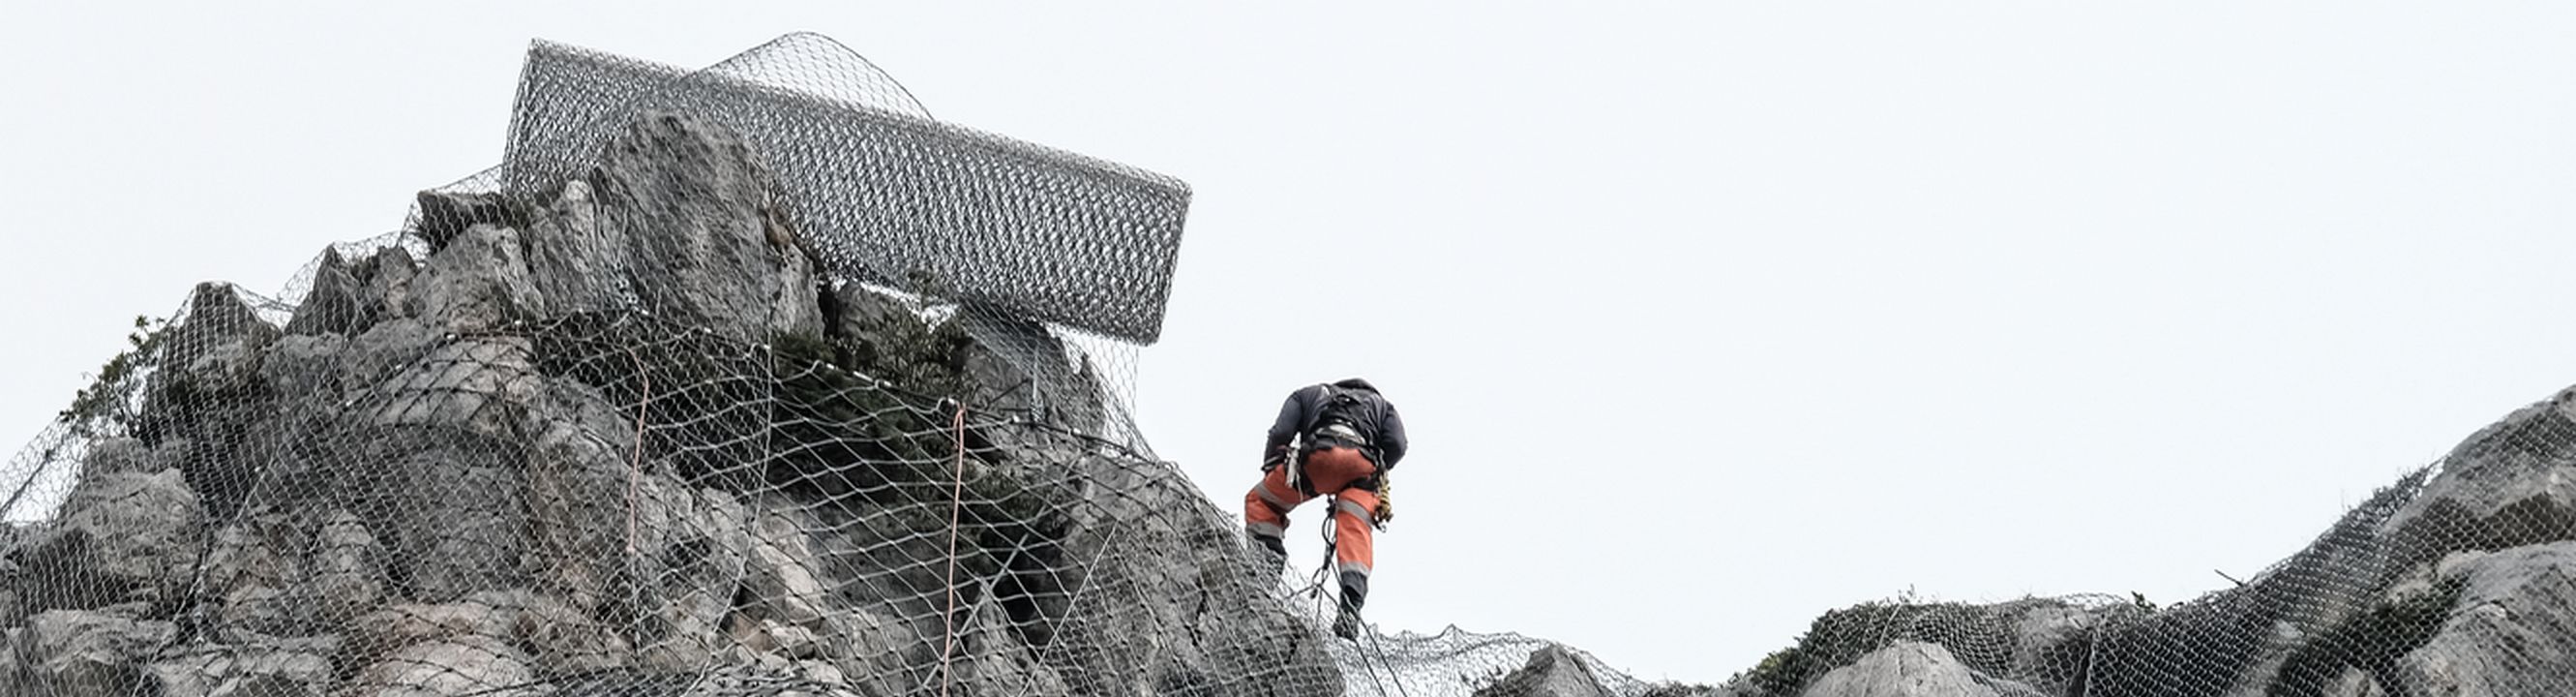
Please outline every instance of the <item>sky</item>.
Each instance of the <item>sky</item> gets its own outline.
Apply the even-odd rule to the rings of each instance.
[[[498,162],[521,53],[539,37],[675,64],[707,65],[789,31],[820,31],[875,61],[941,119],[1179,176],[1195,190],[1162,342],[1142,352],[1136,405],[1151,444],[1230,510],[1257,476],[1256,444],[1284,394],[1302,384],[1365,375],[1402,409],[1415,445],[1399,474],[1396,521],[1380,538],[1370,617],[1388,630],[1512,631],[1572,644],[1640,677],[1716,682],[1786,645],[1821,611],[1901,593],[1967,601],[2088,592],[2181,601],[2285,558],[2360,499],[2507,412],[2576,382],[2576,234],[2576,8],[2542,3],[1961,3],[1013,4],[727,3],[153,4],[0,2],[0,328],[0,439],[30,440],[121,344],[134,315],[168,315],[201,279],[273,290],[328,243],[396,230],[413,194]],[[1297,515],[1292,555],[1319,557],[1313,505]]]

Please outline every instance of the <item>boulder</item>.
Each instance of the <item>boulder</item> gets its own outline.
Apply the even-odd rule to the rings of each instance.
[[[830,592],[818,575],[822,565],[815,555],[810,540],[791,518],[774,514],[762,516],[756,531],[745,582],[753,612],[791,625],[807,627],[817,626],[831,606]]]
[[[635,294],[628,282],[632,253],[626,238],[600,226],[599,205],[589,183],[577,179],[567,181],[555,201],[524,235],[532,278],[550,316],[612,310],[632,305]]]
[[[2322,697],[2388,697],[2379,680],[2369,672],[2357,667],[2348,669],[2325,686],[2322,691]]]
[[[536,682],[538,675],[524,654],[503,640],[482,636],[465,636],[410,645],[359,671],[352,694],[361,697],[532,697],[541,693]]]
[[[630,665],[634,651],[618,629],[580,610],[560,598],[523,589],[475,593],[467,602],[493,608],[490,617],[507,638],[529,655],[542,673],[565,674],[614,669]]]
[[[435,328],[457,333],[487,332],[500,329],[513,322],[538,317],[544,304],[534,285],[517,230],[506,227],[477,224],[430,258],[427,268],[412,283],[420,299],[422,315]]]
[[[823,630],[818,635],[822,659],[841,676],[840,683],[865,688],[868,694],[907,694],[915,687],[906,679],[919,669],[916,657],[935,656],[934,650],[922,637],[901,631],[904,625],[890,621],[869,610],[854,608],[835,609],[822,620]]]
[[[658,475],[640,480],[635,495],[635,554],[631,559],[640,607],[644,610],[643,643],[638,650],[639,660],[649,669],[674,673],[705,668],[733,643],[725,632],[725,617],[732,609],[750,545],[747,508],[730,494],[712,489],[693,489]]]
[[[2446,623],[2429,641],[2399,660],[2397,680],[2403,694],[2433,696],[2564,694],[2576,677],[2576,541],[2513,548],[2465,559],[2454,567],[2466,584]]]
[[[2028,688],[1979,676],[1953,656],[1949,650],[1937,644],[1911,641],[1901,641],[1863,657],[1858,662],[1826,673],[1800,693],[1805,697],[2010,697],[2041,694]]]
[[[336,388],[344,394],[356,394],[371,389],[393,377],[396,371],[408,368],[419,361],[441,341],[441,335],[424,322],[410,318],[389,318],[350,339],[342,351],[336,366]]]
[[[530,340],[517,337],[461,338],[441,343],[376,387],[370,399],[370,424],[381,427],[430,427],[458,430],[488,439],[515,440],[521,420],[542,389],[543,379],[536,369]]]
[[[184,315],[166,330],[159,346],[159,368],[144,387],[138,429],[148,441],[184,440],[192,444],[175,462],[208,511],[218,517],[229,516],[260,478],[256,469],[268,460],[237,451],[277,409],[259,366],[265,349],[281,332],[261,319],[229,285],[209,283],[196,286]]]
[[[387,595],[386,551],[359,517],[345,510],[332,510],[325,517],[314,538],[314,547],[306,566],[312,588],[313,611],[325,622],[338,624],[372,610],[383,603]]]
[[[701,327],[740,341],[763,343],[778,334],[820,335],[817,268],[783,229],[772,225],[769,203],[773,178],[743,139],[729,129],[689,114],[647,111],[608,142],[590,182],[596,187],[599,229],[623,239],[630,259],[626,266],[634,293],[645,310],[684,326]]]
[[[918,342],[930,327],[914,304],[890,294],[856,283],[845,283],[833,291],[833,311],[832,324],[840,338],[862,346],[888,346]]]
[[[33,615],[15,641],[23,685],[33,688],[29,693],[54,697],[125,697],[139,692],[147,679],[142,666],[178,635],[176,625],[169,622],[139,620],[117,614],[83,610],[55,610]]]
[[[322,697],[329,695],[336,676],[332,659],[339,651],[337,638],[327,636],[307,639],[282,639],[259,637],[239,645],[200,645],[148,665],[146,672],[163,697]]]
[[[217,614],[218,626],[228,630],[291,635],[307,632],[314,620],[314,606],[306,592],[302,550],[301,530],[286,515],[263,510],[217,528],[204,562],[204,589],[221,601]]]
[[[376,319],[413,318],[419,315],[418,303],[413,290],[413,282],[419,273],[418,262],[407,249],[397,246],[384,248],[358,267],[364,274],[359,295],[363,312]]]
[[[350,340],[337,334],[315,335],[292,334],[284,337],[269,346],[259,365],[260,377],[271,392],[291,399],[316,397],[328,403],[340,399],[338,379],[342,358]]]
[[[510,222],[511,216],[505,197],[495,193],[442,190],[424,190],[415,195],[416,215],[412,232],[428,243],[433,252],[440,251],[477,225],[502,225]]]
[[[204,511],[177,469],[154,473],[122,472],[82,477],[62,504],[56,525],[21,545],[20,557],[28,607],[86,609],[135,600],[178,599],[193,580],[204,537]]]
[[[403,488],[381,495],[380,500],[399,496],[403,499],[372,511],[383,519],[365,521],[370,529],[387,529],[391,561],[400,578],[408,580],[406,595],[416,600],[435,602],[457,599],[478,591],[518,587],[521,549],[526,539],[522,479],[509,453],[473,447],[469,445],[413,449],[406,455],[386,458]]]
[[[1072,692],[1065,679],[1055,668],[1041,661],[1037,651],[1026,643],[1003,608],[988,595],[967,612],[959,632],[958,651],[960,655],[954,663],[953,685],[961,695],[992,697],[1020,695],[1066,695]]]
[[[1092,366],[1072,364],[1068,347],[1045,326],[985,308],[968,307],[956,317],[974,341],[967,346],[963,362],[968,384],[965,397],[970,408],[1041,420],[1082,433],[1100,435],[1104,421],[1104,394]]]
[[[1523,666],[1475,692],[1475,697],[1611,697],[1601,680],[1581,658],[1561,645],[1552,644],[1532,653]]]
[[[508,641],[513,638],[515,619],[509,610],[476,599],[449,603],[396,605],[370,612],[349,622],[347,636],[351,653],[367,662],[412,645],[470,637],[482,637]]]
[[[308,289],[285,328],[287,335],[346,335],[361,331],[375,319],[375,309],[366,302],[364,287],[351,264],[345,260],[336,248],[326,248],[316,265]]]
[[[627,553],[628,495],[637,474],[633,443],[637,432],[595,388],[568,380],[551,381],[528,416],[524,431],[536,434],[531,444],[525,472],[532,539],[522,565],[539,590],[563,598],[584,611],[593,611],[612,598],[611,581],[622,574]]]
[[[82,476],[99,476],[121,473],[151,473],[167,468],[155,460],[153,450],[138,439],[127,437],[110,437],[93,441],[82,459]]]

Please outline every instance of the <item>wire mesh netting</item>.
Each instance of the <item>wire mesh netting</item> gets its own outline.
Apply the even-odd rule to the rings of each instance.
[[[1827,612],[1795,643],[1721,687],[1647,684],[1582,653],[1517,635],[1457,631],[1329,639],[1321,585],[1271,577],[1246,555],[1240,519],[1153,455],[1130,418],[1137,343],[1157,336],[1188,191],[1171,178],[938,123],[882,72],[825,38],[797,34],[696,72],[540,42],[531,51],[503,165],[422,195],[402,232],[331,246],[272,299],[223,284],[201,284],[170,318],[139,320],[131,343],[0,476],[0,693],[32,695],[1397,695],[1857,694],[1902,675],[1995,695],[2576,694],[2576,407],[2566,395],[2518,412],[2353,510],[2308,548],[2239,586],[2171,607],[2094,595],[1975,604],[1902,598]]]

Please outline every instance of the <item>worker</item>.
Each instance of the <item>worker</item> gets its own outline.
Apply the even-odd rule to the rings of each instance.
[[[1286,562],[1284,540],[1290,510],[1311,499],[1325,495],[1336,499],[1330,509],[1334,523],[1335,557],[1341,594],[1333,632],[1344,639],[1355,639],[1373,568],[1372,530],[1392,514],[1382,495],[1386,475],[1404,457],[1408,445],[1402,422],[1395,408],[1366,380],[1353,378],[1300,388],[1289,395],[1268,432],[1264,450],[1263,477],[1244,497],[1247,531],[1265,568],[1276,578]]]

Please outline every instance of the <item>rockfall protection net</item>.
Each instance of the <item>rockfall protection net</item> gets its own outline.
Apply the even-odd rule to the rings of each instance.
[[[1587,655],[1518,636],[1457,632],[1326,639],[1321,595],[1252,570],[1235,515],[1152,455],[1128,418],[1136,341],[1156,333],[1180,220],[1135,212],[1187,203],[1176,181],[935,123],[883,73],[819,36],[792,36],[695,73],[541,43],[532,52],[505,164],[422,197],[404,232],[331,247],[273,299],[208,283],[167,320],[148,321],[51,428],[0,471],[0,694],[19,695],[1364,695],[1679,694],[1701,690],[1635,681]],[[1828,612],[1796,643],[1716,691],[1734,694],[1835,694],[1904,669],[2000,695],[2576,695],[2576,586],[2576,424],[2565,396],[2515,413],[2357,508],[2306,549],[2239,586],[2168,608],[2112,597],[2037,598],[1981,605],[1900,599]]]

